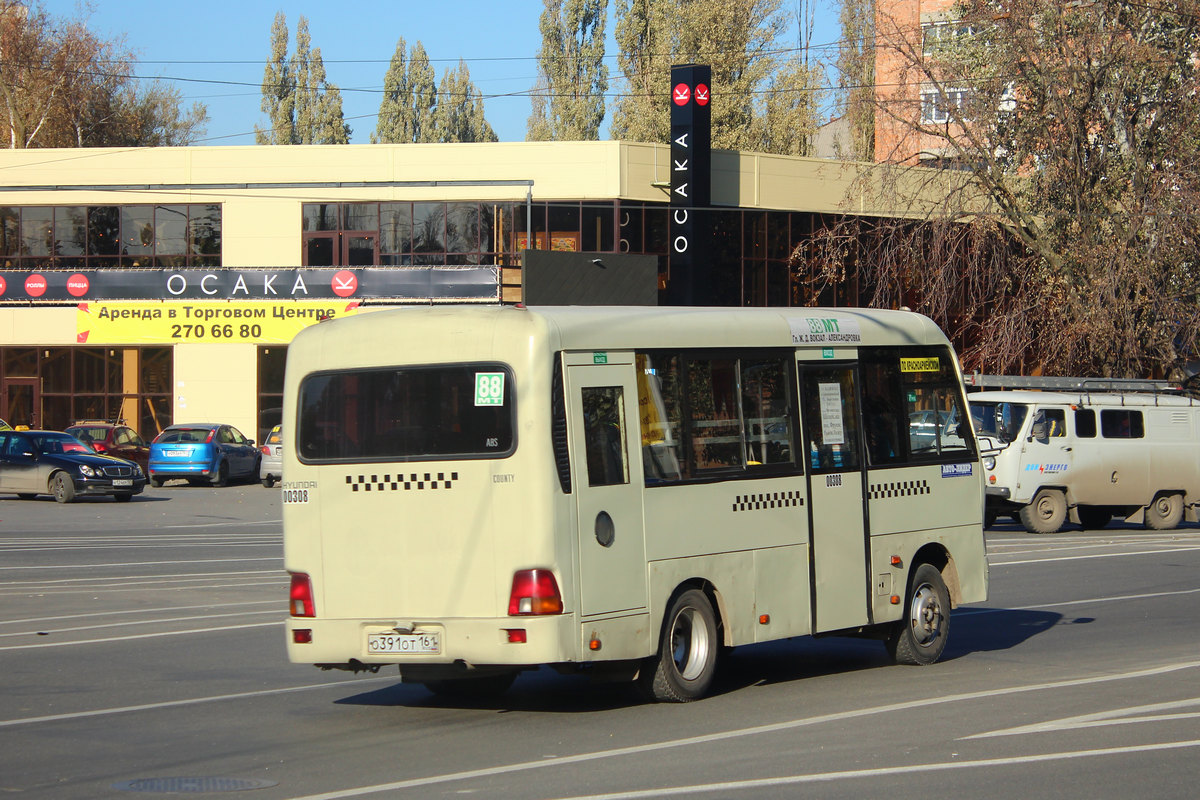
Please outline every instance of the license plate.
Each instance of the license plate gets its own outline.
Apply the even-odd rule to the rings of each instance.
[[[440,634],[436,632],[406,634],[390,633],[367,634],[367,652],[371,654],[440,654]]]
[[[185,457],[189,455],[189,451],[185,450],[165,450],[163,454],[167,457]]]
[[[114,487],[132,487],[133,483],[132,479],[114,479],[112,483]]]

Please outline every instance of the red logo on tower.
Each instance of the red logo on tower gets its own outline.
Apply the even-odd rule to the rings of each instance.
[[[673,94],[673,102],[678,106],[686,106],[691,97],[691,89],[686,83],[679,83],[674,87]]]
[[[702,106],[708,105],[710,97],[710,91],[708,86],[702,82],[696,85],[694,93],[694,98],[697,105]]]

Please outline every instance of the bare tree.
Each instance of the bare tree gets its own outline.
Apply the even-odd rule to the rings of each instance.
[[[208,115],[202,105],[196,103],[185,113],[180,94],[157,81],[141,87],[133,76],[134,58],[118,41],[106,41],[93,34],[81,20],[53,17],[37,6],[16,0],[0,0],[0,92],[9,148],[179,144],[189,143],[202,135]]]
[[[1133,4],[1116,0],[1047,4],[1038,0],[969,0],[959,7],[961,15],[931,36],[879,13],[877,39],[897,71],[880,76],[875,113],[883,132],[876,159],[955,168],[909,167],[889,188],[894,209],[908,209],[918,194],[943,196],[946,204],[917,222],[892,223],[886,236],[864,237],[852,254],[846,240],[862,222],[839,226],[795,257],[821,286],[834,286],[840,263],[867,298],[880,305],[906,304],[925,312],[965,342],[968,366],[1120,377],[1178,373],[1196,358],[1200,332],[1197,207],[1200,182],[1200,97],[1194,56],[1200,49],[1196,0],[1167,5]]]

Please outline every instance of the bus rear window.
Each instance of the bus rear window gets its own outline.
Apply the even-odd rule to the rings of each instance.
[[[311,374],[302,381],[298,401],[297,453],[304,462],[412,460],[503,457],[513,452],[515,409],[512,373],[507,367],[495,363],[412,367],[396,367]]]

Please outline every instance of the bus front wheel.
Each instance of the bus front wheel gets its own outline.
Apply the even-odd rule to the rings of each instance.
[[[639,688],[649,699],[667,702],[687,702],[698,699],[706,694],[714,679],[719,646],[715,611],[704,593],[695,589],[689,589],[676,598],[667,614],[661,635],[658,654],[647,659],[638,677]]]
[[[932,565],[925,563],[918,566],[912,573],[908,587],[904,617],[895,624],[886,641],[889,654],[896,664],[927,665],[936,662],[941,656],[945,648],[949,631],[950,600],[948,591],[939,570]]]

